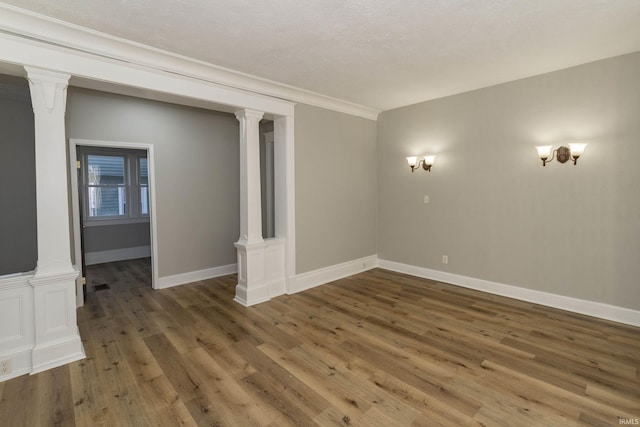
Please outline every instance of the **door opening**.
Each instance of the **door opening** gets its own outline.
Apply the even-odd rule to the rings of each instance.
[[[153,148],[148,144],[79,140],[71,139],[70,144],[70,160],[76,165],[77,173],[72,174],[72,186],[74,259],[75,267],[82,272],[78,280],[76,296],[78,306],[82,306],[90,293],[107,289],[129,274],[126,287],[134,283],[155,287],[157,276],[157,267],[155,262],[155,246]]]

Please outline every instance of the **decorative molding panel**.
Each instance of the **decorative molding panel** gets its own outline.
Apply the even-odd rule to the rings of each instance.
[[[282,238],[265,238],[262,243],[250,245],[235,243],[237,249],[239,266],[238,271],[238,280],[234,301],[246,307],[265,302],[274,297],[282,295],[286,292],[285,261],[285,255],[286,239]]]
[[[299,292],[337,280],[346,277],[366,271],[375,268],[377,264],[377,255],[373,255],[327,267],[296,275],[295,280],[290,285],[287,293],[291,294]]]
[[[234,301],[246,307],[258,304],[270,300],[269,289],[266,280],[265,250],[267,245],[263,240],[262,243],[244,244],[239,242],[234,243],[237,250],[238,268],[238,281]]]
[[[630,309],[597,302],[590,301],[509,285],[489,281],[415,266],[379,259],[377,267],[414,276],[438,281],[507,297],[582,314],[635,326],[640,326],[640,311]]]
[[[0,359],[4,359],[3,355],[12,352],[16,349],[33,346],[33,334],[33,291],[28,281],[29,276],[22,276],[20,282],[16,278],[0,280]]]
[[[34,272],[30,272],[28,273],[19,273],[7,275],[0,277],[0,290],[4,292],[9,289],[30,287],[29,282],[30,279],[33,278]]]
[[[237,273],[238,269],[237,264],[230,264],[228,265],[222,266],[196,271],[169,276],[159,277],[157,289],[162,289],[189,283]]]
[[[32,374],[78,360],[85,357],[76,323],[75,310],[75,279],[78,273],[74,272],[37,276],[26,274],[0,279],[0,360],[11,360],[11,372],[0,377],[0,382],[28,373]]]
[[[25,335],[24,327],[25,297],[22,292],[12,295],[7,295],[8,293],[0,293],[0,345],[5,343],[23,339]]]
[[[36,373],[81,359],[85,357],[77,325],[75,297],[77,271],[73,270],[67,273],[40,275],[36,274],[29,281],[33,289],[33,300],[35,327],[34,346],[32,352],[32,362],[31,373]]]
[[[266,281],[269,293],[269,297],[272,298],[286,293],[285,262],[285,239],[275,238],[265,239],[266,246],[265,251]]]
[[[85,253],[85,265],[91,265],[133,259],[151,257],[151,246],[140,246],[138,247],[133,247],[118,249]]]

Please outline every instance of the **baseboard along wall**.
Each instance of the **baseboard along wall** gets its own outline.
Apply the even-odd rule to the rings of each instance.
[[[635,326],[640,326],[640,311],[630,309],[597,302],[579,299],[495,282],[414,266],[386,260],[377,259],[377,267],[418,277],[455,285],[542,305]]]
[[[287,293],[291,294],[303,291],[324,284],[372,269],[377,266],[377,255],[369,256],[331,266],[296,275],[294,280],[290,281]]]
[[[475,278],[381,259],[374,255],[365,257],[299,274],[289,280],[287,294],[300,292],[378,267],[397,272],[503,296],[586,315],[640,327],[640,311],[597,302],[579,299]],[[160,289],[231,274],[237,273],[237,263],[223,266],[159,278],[156,288]],[[149,246],[126,250],[95,252],[90,259],[90,253],[86,255],[88,265],[106,262],[105,259],[128,255],[127,258],[113,259],[112,261],[150,256]]]
[[[85,253],[85,264],[90,265],[134,259],[149,257],[151,256],[151,246],[140,246],[138,247],[133,247],[110,250],[103,251],[89,252]]]
[[[227,265],[221,266],[195,271],[170,276],[160,277],[155,288],[162,289],[189,283],[237,273],[237,264],[231,264]]]

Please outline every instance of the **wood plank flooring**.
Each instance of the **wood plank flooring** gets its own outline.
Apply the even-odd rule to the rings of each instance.
[[[77,313],[87,359],[35,375],[24,376],[0,383],[0,426],[338,426],[615,426],[640,420],[640,329],[378,269],[290,296],[282,296],[249,309],[232,302],[236,278],[229,276],[158,291],[149,288],[150,267],[148,259],[91,266],[88,302]],[[111,289],[94,292],[92,286],[107,283]]]

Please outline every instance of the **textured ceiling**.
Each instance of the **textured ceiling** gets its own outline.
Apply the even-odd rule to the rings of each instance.
[[[640,50],[640,0],[276,0],[4,0],[9,4],[81,26],[213,64],[380,110],[385,110],[560,69],[600,59]]]

